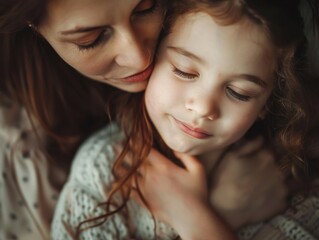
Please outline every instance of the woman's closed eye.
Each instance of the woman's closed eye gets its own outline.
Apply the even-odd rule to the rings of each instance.
[[[237,92],[231,88],[230,87],[226,87],[226,91],[227,93],[230,97],[240,101],[247,102],[253,97],[245,95],[244,95]]]
[[[198,76],[198,74],[189,73],[182,71],[175,67],[173,69],[173,73],[179,77],[180,78],[188,80],[193,80],[197,78]]]
[[[152,13],[157,9],[158,5],[158,1],[156,0],[141,0],[139,4],[138,4],[134,10],[134,14],[137,15],[146,15]]]
[[[112,32],[112,30],[111,28],[107,28],[102,30],[96,35],[95,34],[95,38],[88,40],[75,42],[79,50],[88,50],[93,49],[103,43],[108,41],[111,36]]]

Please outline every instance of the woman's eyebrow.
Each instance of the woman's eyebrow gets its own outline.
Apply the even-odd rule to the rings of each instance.
[[[101,25],[103,26],[96,26],[84,27],[78,26],[73,29],[69,30],[61,31],[60,34],[65,35],[69,35],[73,34],[82,33],[88,32],[100,29],[106,28],[109,26],[105,25]]]
[[[204,63],[204,60],[199,57],[193,53],[188,51],[185,49],[180,47],[168,46],[167,49],[173,51],[186,57],[196,61],[200,63]]]

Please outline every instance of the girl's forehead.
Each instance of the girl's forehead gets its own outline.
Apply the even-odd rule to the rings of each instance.
[[[212,15],[206,11],[197,12],[191,12],[183,14],[179,16],[175,20],[172,24],[170,33],[175,32],[189,32],[196,31],[200,32],[200,30],[205,31],[211,32],[222,33],[226,38],[227,36],[232,37],[245,38],[249,42],[265,47],[275,50],[274,52],[277,56],[277,49],[279,52],[279,48],[273,43],[268,30],[262,26],[256,23],[248,17],[243,15],[235,21],[224,23],[226,22],[221,22],[219,17]],[[196,37],[201,38],[201,34]],[[205,28],[199,29],[204,26],[205,24]]]
[[[207,66],[215,67],[220,66],[226,73],[232,69],[242,73],[253,73],[253,75],[262,75],[264,79],[272,79],[276,69],[278,60],[278,56],[277,49],[272,42],[265,31],[247,18],[243,18],[235,23],[227,25],[221,25],[215,21],[213,17],[205,12],[198,12],[183,15],[175,21],[171,28],[171,32],[168,36],[166,42],[168,46],[179,47],[186,50],[203,60]]]

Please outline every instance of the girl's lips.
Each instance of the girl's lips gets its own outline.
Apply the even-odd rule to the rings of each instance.
[[[151,65],[143,71],[139,73],[126,77],[122,79],[124,83],[125,82],[130,83],[135,83],[142,82],[148,79],[150,76],[153,70],[153,65]]]
[[[212,135],[206,132],[205,131],[205,130],[199,128],[195,128],[188,124],[182,122],[174,118],[175,122],[176,122],[178,127],[185,133],[195,138],[200,139],[205,139],[211,137]]]

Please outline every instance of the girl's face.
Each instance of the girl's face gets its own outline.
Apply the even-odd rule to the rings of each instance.
[[[84,75],[94,80],[106,83],[126,91],[133,92],[137,92],[145,89],[149,77],[152,71],[152,63],[158,36],[161,29],[164,14],[162,0],[156,0],[50,0],[47,9],[47,14],[45,19],[40,25],[38,29],[43,36],[63,59],[71,66]]]
[[[226,147],[240,139],[256,120],[260,116],[264,114],[264,107],[273,87],[273,76],[277,62],[277,55],[274,47],[263,32],[246,18],[232,25],[224,26],[216,24],[211,16],[205,13],[193,13],[179,17],[172,27],[171,32],[161,44],[156,65],[147,87],[145,99],[148,112],[151,119],[159,133],[168,146],[178,152],[188,153],[192,155],[219,154],[224,151]]]

